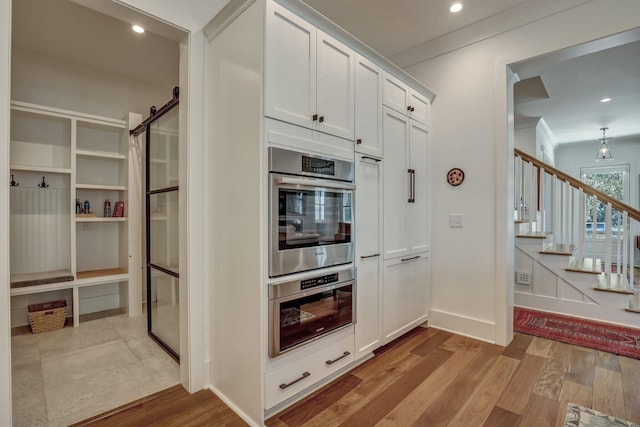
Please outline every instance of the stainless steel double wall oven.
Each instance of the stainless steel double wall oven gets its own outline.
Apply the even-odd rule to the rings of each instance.
[[[269,219],[270,233],[269,276],[274,277],[331,266],[352,263],[354,255],[354,249],[351,230],[354,184],[354,166],[353,162],[312,155],[271,147],[269,151],[270,191],[270,214]]]
[[[269,219],[269,275],[275,282],[269,285],[270,356],[273,357],[355,323],[355,294],[356,290],[355,269],[350,266],[338,271],[327,268],[353,263],[354,249],[352,230],[352,219],[354,184],[354,163],[347,161],[271,147],[269,153],[270,196]],[[302,272],[310,272],[283,282],[284,276]]]

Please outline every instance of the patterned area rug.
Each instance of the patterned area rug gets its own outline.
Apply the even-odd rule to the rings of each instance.
[[[514,312],[514,331],[576,345],[604,351],[633,358],[640,359],[640,329],[636,329],[600,323],[587,320],[515,307]]]
[[[569,402],[567,409],[564,427],[640,427],[640,425],[627,421],[581,406]]]

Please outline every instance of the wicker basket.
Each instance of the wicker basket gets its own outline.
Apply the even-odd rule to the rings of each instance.
[[[60,329],[64,327],[68,308],[66,300],[61,300],[45,303],[28,305],[28,314],[32,332],[33,334]]]

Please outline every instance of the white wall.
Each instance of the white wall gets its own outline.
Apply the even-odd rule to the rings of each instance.
[[[129,112],[137,112],[147,118],[150,105],[161,106],[170,99],[173,86],[165,87],[151,85],[143,81],[132,80],[127,78],[54,58],[34,52],[21,49],[12,49],[12,80],[11,85],[12,99],[27,102],[120,119],[127,119]],[[178,85],[178,76],[175,75],[175,85]]]
[[[513,145],[509,145],[507,76],[506,65],[637,27],[640,3],[634,0],[594,0],[566,11],[409,67],[407,71],[439,94],[433,107],[433,158],[437,159],[432,172],[434,197],[433,234],[433,315],[434,325],[502,344],[508,342],[508,313],[504,310],[513,281],[512,268],[504,259],[513,258],[512,224],[508,214],[513,208],[511,160]],[[455,188],[448,186],[442,177],[454,165],[465,170],[467,178],[462,186]],[[454,212],[464,214],[464,229],[448,228],[448,215]],[[604,16],[608,25],[601,25]]]
[[[536,123],[529,125],[525,127],[519,127],[514,130],[514,147],[526,153],[535,157],[538,157],[537,151],[536,136]]]

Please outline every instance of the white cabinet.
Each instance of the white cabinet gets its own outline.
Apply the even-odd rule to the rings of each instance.
[[[379,157],[383,157],[382,140],[382,89],[383,73],[381,69],[369,60],[360,55],[356,55],[355,72],[355,151],[357,152]]]
[[[335,373],[354,361],[353,346],[353,334],[349,333],[342,339],[332,344],[321,346],[316,351],[305,356],[300,357],[265,375],[265,409],[269,409],[303,391],[315,383]]]
[[[390,259],[384,262],[383,311],[383,344],[387,344],[411,329],[427,320],[428,310],[430,302],[430,267],[428,253],[422,253],[403,258]]]
[[[357,190],[355,196],[355,223],[358,227],[355,231],[356,240],[355,244],[356,264],[358,274],[357,289],[357,322],[355,326],[355,343],[356,359],[369,354],[381,345],[382,338],[381,334],[380,297],[381,287],[381,243],[382,161],[361,154],[356,156],[356,182]]]
[[[352,140],[354,136],[354,76],[355,54],[351,49],[275,2],[267,2],[265,57],[265,115],[269,117]]]
[[[420,93],[389,74],[385,74],[383,86],[383,104],[417,121],[426,125],[430,125],[430,103],[429,99]]]
[[[387,107],[384,107],[383,130],[385,157],[384,198],[384,251],[385,259],[401,257],[429,250],[429,139],[426,127]]]

